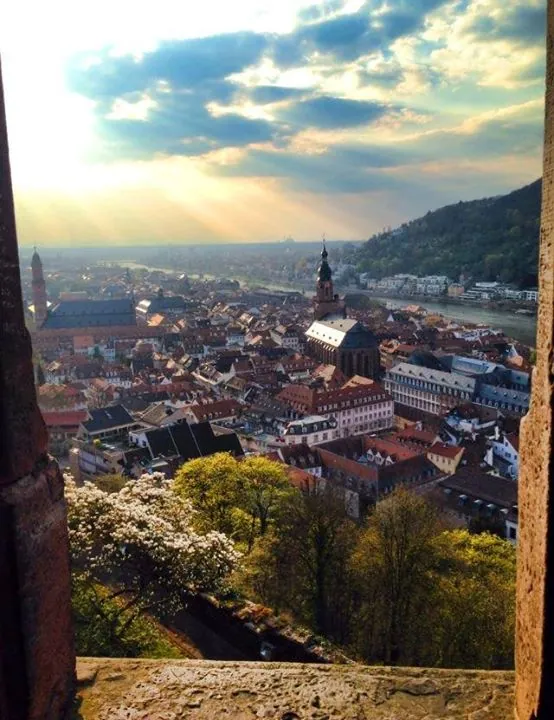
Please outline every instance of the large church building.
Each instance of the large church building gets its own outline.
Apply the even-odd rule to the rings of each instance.
[[[32,287],[35,328],[42,331],[71,329],[76,330],[136,326],[136,316],[133,298],[129,298],[110,300],[73,300],[61,301],[52,307],[48,309],[46,287],[41,259],[35,249],[32,258],[31,266],[32,272]]]
[[[316,294],[314,298],[314,321],[306,332],[307,353],[322,363],[335,365],[347,376],[359,375],[374,379],[380,376],[380,355],[377,339],[371,331],[356,319],[347,319],[345,302],[334,291],[331,268],[328,263],[328,253],[324,244],[321,256],[321,263],[317,271]]]

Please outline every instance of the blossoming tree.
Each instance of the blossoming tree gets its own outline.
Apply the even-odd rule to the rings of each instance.
[[[74,567],[81,581],[87,581],[89,590],[103,586],[97,597],[97,612],[106,612],[105,599],[120,610],[112,619],[113,633],[122,632],[142,613],[151,612],[157,615],[173,613],[182,607],[188,593],[217,590],[235,566],[239,556],[229,538],[218,532],[199,533],[192,528],[194,512],[191,504],[173,491],[173,482],[159,472],[129,482],[118,492],[109,493],[88,482],[79,488],[71,476],[66,476],[66,493],[71,552]]]

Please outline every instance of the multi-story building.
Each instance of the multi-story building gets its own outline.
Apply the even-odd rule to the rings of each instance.
[[[514,433],[499,433],[498,428],[495,437],[489,441],[489,447],[485,459],[487,463],[498,470],[503,475],[514,480],[518,478],[519,454],[519,436]]]
[[[278,345],[296,351],[298,351],[300,347],[300,339],[303,333],[297,326],[293,325],[286,326],[279,323],[270,333],[271,337]]]
[[[538,303],[539,292],[537,288],[533,288],[535,289],[531,289],[523,291],[523,298],[527,301]]]
[[[395,402],[410,406],[437,415],[445,414],[458,405],[473,399],[475,392],[476,380],[456,373],[450,373],[406,363],[399,363],[387,372],[385,380],[385,390],[391,394]]]
[[[439,469],[427,459],[422,449],[415,450],[391,439],[366,436],[358,438],[349,438],[329,442],[315,449],[323,467],[322,477],[324,482],[344,490],[344,498],[348,514],[357,519],[364,515],[368,507],[383,499],[398,485],[421,489],[429,483],[433,483],[441,474]]]
[[[526,391],[522,391],[484,383],[478,386],[475,395],[475,403],[500,410],[503,414],[520,417],[524,415],[528,412],[530,403],[530,393]]]
[[[394,405],[392,397],[377,383],[356,385],[346,385],[337,390],[321,391],[302,385],[291,384],[285,387],[276,398],[285,403],[294,411],[300,414],[317,415],[335,418],[337,425],[333,432],[333,437],[344,437],[387,430],[394,427]]]
[[[327,442],[337,437],[337,421],[334,417],[315,415],[311,415],[300,419],[292,421],[286,425],[282,434],[282,438],[287,445],[291,445],[304,444],[312,446]]]
[[[447,291],[450,281],[447,276],[423,276],[425,277],[418,278],[415,285],[415,290],[417,294],[436,296],[443,294]]]
[[[483,524],[498,528],[511,543],[516,544],[518,535],[518,485],[511,480],[470,468],[462,468],[453,475],[440,480],[426,495],[427,499],[435,504],[456,523],[462,526],[478,521]]]

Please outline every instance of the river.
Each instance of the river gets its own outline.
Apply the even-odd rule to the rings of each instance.
[[[536,318],[528,316],[474,306],[458,305],[425,300],[420,302],[415,300],[413,304],[419,304],[430,312],[439,313],[450,319],[477,324],[484,324],[503,331],[507,336],[519,341],[528,346],[535,346],[536,328]],[[411,304],[409,300],[375,296],[371,295],[372,299],[379,301],[391,308],[401,308]]]

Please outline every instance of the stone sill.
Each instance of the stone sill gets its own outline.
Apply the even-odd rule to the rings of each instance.
[[[216,720],[220,718],[284,720],[500,720],[513,717],[513,694],[514,674],[510,672],[371,667],[361,666],[209,661],[197,660],[155,660],[79,658],[77,665],[79,700],[73,720]]]

